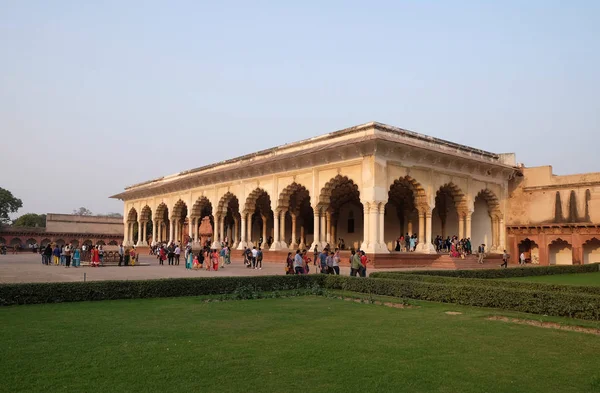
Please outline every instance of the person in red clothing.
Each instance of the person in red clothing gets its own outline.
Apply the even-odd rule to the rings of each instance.
[[[95,247],[91,249],[91,261],[90,265],[93,267],[98,267],[100,262],[98,246]]]
[[[164,262],[167,258],[166,250],[165,250],[164,246],[161,246],[159,250],[159,263],[160,265],[164,265]]]
[[[366,273],[367,265],[368,261],[369,261],[364,251],[361,251],[361,257],[360,257],[362,265],[365,266],[360,269],[359,274],[362,277],[366,277]]]

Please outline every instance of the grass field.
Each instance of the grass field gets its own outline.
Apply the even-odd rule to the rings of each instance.
[[[539,282],[555,284],[575,285],[586,286],[600,286],[600,272],[594,272],[592,273],[564,274],[540,276],[533,276],[510,278],[510,280],[532,282]]]
[[[418,308],[402,309],[309,296],[296,298],[206,303],[198,298],[131,300],[9,307],[0,309],[0,391],[15,392],[361,392],[581,392],[600,391],[600,372],[597,365],[600,343],[599,336],[484,320],[485,315],[502,313],[497,311],[417,301]],[[462,315],[446,315],[447,310],[460,311]]]

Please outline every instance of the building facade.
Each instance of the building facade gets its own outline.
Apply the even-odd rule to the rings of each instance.
[[[600,262],[600,173],[592,173],[562,176],[554,176],[550,166],[522,169],[523,176],[510,183],[507,224],[508,246],[512,255],[519,256],[522,252],[531,263],[543,265],[578,264]]]
[[[18,227],[0,227],[0,243],[12,248],[18,248],[22,250],[30,248],[34,245],[41,245],[54,244],[63,245],[69,243],[76,245],[118,245],[123,239],[123,219],[99,216],[83,216],[48,213],[46,217],[46,228]]]
[[[149,243],[174,241],[199,243],[200,237],[200,224],[208,218],[213,229],[214,248],[226,239],[238,249],[258,245],[274,251],[300,248],[321,249],[327,244],[336,245],[342,238],[346,247],[360,248],[371,254],[389,253],[394,250],[396,241],[403,233],[416,234],[418,241],[417,251],[421,253],[435,253],[432,240],[436,236],[470,238],[475,246],[484,243],[488,252],[501,253],[506,243],[506,222],[509,194],[509,183],[523,175],[512,154],[497,154],[461,145],[378,123],[369,123],[281,146],[128,187],[125,191],[112,197],[124,200],[124,240],[126,244],[147,245],[149,228],[153,229]]]

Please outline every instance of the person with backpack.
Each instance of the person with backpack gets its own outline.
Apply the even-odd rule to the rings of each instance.
[[[220,267],[223,268],[224,268],[225,258],[226,251],[226,247],[224,245],[219,252],[219,259]]]

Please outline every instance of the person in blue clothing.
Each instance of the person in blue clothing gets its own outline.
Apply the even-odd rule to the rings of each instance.
[[[327,263],[328,249],[326,248],[324,248],[318,256],[319,261],[320,265],[320,270],[322,274],[327,274]]]

